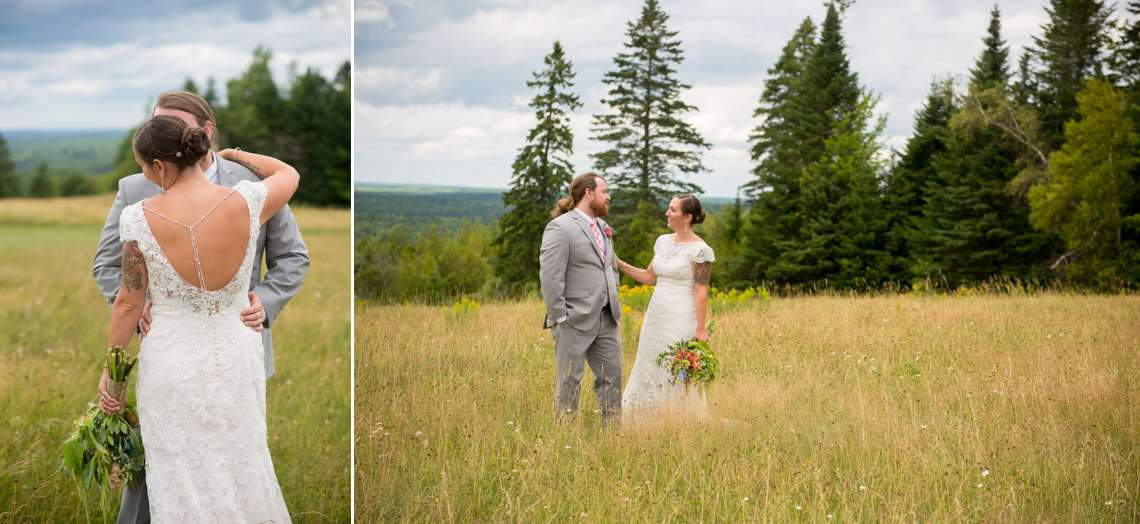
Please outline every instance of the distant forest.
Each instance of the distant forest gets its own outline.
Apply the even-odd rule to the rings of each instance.
[[[201,94],[215,110],[222,148],[239,146],[244,149],[278,157],[296,167],[303,176],[294,201],[315,205],[348,206],[351,198],[351,68],[346,60],[332,78],[324,78],[317,69],[294,70],[289,86],[279,87],[273,80],[269,67],[272,54],[267,48],[254,50],[251,64],[240,76],[225,81],[226,95],[223,100],[212,77],[203,88],[188,78],[179,88]],[[139,171],[131,150],[132,129],[109,138],[108,132],[16,132],[7,137],[0,133],[0,198],[24,197],[41,198],[89,194],[116,190],[118,179]]]

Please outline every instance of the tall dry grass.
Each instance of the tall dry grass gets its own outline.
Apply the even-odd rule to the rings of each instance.
[[[586,521],[609,522],[871,521],[1128,522],[1140,519],[1140,297],[1045,294],[1037,296],[909,297],[813,297],[781,299],[720,314],[713,342],[722,363],[722,375],[709,394],[713,421],[702,424],[674,416],[616,430],[600,430],[587,372],[580,419],[561,426],[553,419],[553,344],[542,325],[542,304],[531,302],[464,308],[356,305],[356,515],[361,522]],[[625,324],[623,364],[627,375],[635,353],[638,313],[632,313]]]
[[[72,429],[72,422],[95,397],[110,311],[90,277],[90,268],[110,195],[69,199],[0,201],[0,422],[4,432],[0,444],[0,522],[83,522],[84,511],[71,479],[60,470],[61,444]],[[300,293],[287,306],[273,327],[277,373],[267,384],[269,442],[278,479],[295,522],[347,522],[350,518],[350,281],[350,216],[347,210],[301,209],[296,211],[312,260],[309,274]],[[92,517],[97,520],[99,509],[91,506]]]

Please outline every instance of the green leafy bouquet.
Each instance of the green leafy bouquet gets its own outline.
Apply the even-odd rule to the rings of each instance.
[[[711,384],[716,378],[719,364],[717,359],[707,342],[694,338],[680,341],[671,345],[663,352],[658,355],[656,359],[657,364],[666,368],[672,375],[671,383],[688,385],[697,384]]]
[[[77,483],[81,480],[85,488],[97,486],[104,496],[114,485],[124,481],[128,484],[137,484],[143,477],[145,460],[137,413],[133,405],[128,402],[119,413],[106,413],[95,403],[89,403],[87,412],[75,421],[75,430],[64,443],[62,468],[72,473]],[[113,346],[107,350],[106,365],[109,379],[108,392],[117,398],[123,398],[126,391],[129,375],[137,360],[129,356],[122,346]]]

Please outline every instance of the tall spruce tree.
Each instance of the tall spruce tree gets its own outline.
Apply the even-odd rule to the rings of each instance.
[[[690,86],[677,80],[677,67],[684,61],[678,32],[667,29],[668,16],[656,0],[646,0],[638,19],[627,24],[625,50],[613,58],[616,69],[605,73],[602,82],[609,88],[602,102],[609,111],[593,117],[593,139],[610,144],[609,148],[591,155],[595,168],[605,176],[612,190],[616,244],[623,257],[643,263],[650,259],[655,235],[664,231],[662,212],[664,203],[676,192],[701,192],[700,186],[686,180],[687,176],[705,171],[700,155],[711,146],[683,116],[698,109],[680,99],[681,93]]]
[[[785,46],[778,61],[767,71],[768,77],[753,116],[762,120],[748,137],[752,143],[751,156],[756,165],[752,173],[753,177],[743,188],[750,201],[749,216],[741,232],[742,252],[739,279],[755,283],[769,277],[766,270],[780,257],[774,247],[785,241],[798,238],[803,212],[799,205],[800,177],[803,169],[815,159],[806,156],[801,148],[805,126],[793,109],[791,100],[802,92],[800,85],[805,65],[813,53],[815,42],[815,26],[810,18],[805,18]]]
[[[1004,87],[1008,84],[1010,76],[1009,69],[1009,50],[1006,42],[1001,35],[1001,22],[1000,11],[996,3],[990,12],[990,19],[986,35],[983,39],[984,48],[971,71],[970,85],[985,89],[999,86]]]
[[[573,167],[570,160],[573,150],[573,135],[570,125],[570,115],[583,104],[571,90],[575,73],[559,41],[554,41],[552,52],[544,58],[544,68],[535,72],[526,87],[537,91],[528,105],[534,110],[537,123],[530,131],[512,166],[513,175],[510,189],[502,195],[507,211],[500,217],[498,234],[493,244],[499,247],[493,270],[505,289],[513,294],[538,287],[539,260],[533,255],[538,251],[545,223],[549,221],[552,208],[573,178]]]
[[[886,250],[887,216],[882,204],[882,161],[879,157],[880,142],[885,119],[872,123],[876,98],[863,93],[854,109],[832,124],[832,133],[824,143],[824,151],[819,160],[806,168],[801,181],[805,214],[802,230],[803,241],[782,254],[781,262],[788,267],[802,268],[797,275],[802,282],[821,283],[840,288],[861,289],[878,286],[889,278],[890,259]]]
[[[14,168],[14,164],[11,158],[10,153],[6,139],[0,133],[0,198],[10,198],[18,195],[18,181],[15,175]]]
[[[1111,8],[1102,0],[1051,0],[1046,10],[1050,20],[1043,26],[1043,35],[1034,37],[1034,52],[1041,66],[1037,74],[1040,87],[1039,110],[1045,146],[1050,151],[1059,148],[1063,141],[1064,124],[1077,116],[1076,94],[1083,87],[1085,79],[1101,75],[1108,36],[1107,32]]]
[[[765,269],[767,278],[780,282],[797,284],[840,279],[840,286],[857,285],[855,277],[848,278],[855,269],[880,264],[885,223],[882,216],[870,216],[863,213],[883,213],[878,180],[878,129],[869,129],[873,101],[863,93],[855,73],[851,70],[842,31],[841,14],[847,3],[829,2],[818,40],[805,64],[802,77],[788,103],[803,159],[809,163],[803,168],[799,181],[803,200],[797,204],[802,215],[798,232],[792,238],[775,238],[769,248],[777,253],[776,260]],[[868,227],[857,238],[841,239],[842,235],[851,233],[847,223]],[[872,277],[878,279],[883,270],[875,268]]]
[[[1001,275],[1027,277],[1043,258],[1048,242],[1028,225],[1028,207],[1006,188],[1019,171],[1019,147],[1010,137],[993,127],[974,127],[953,124],[944,151],[935,156],[932,163],[935,173],[926,186],[926,199],[909,237],[912,253],[911,271],[914,277],[933,276],[942,278],[949,286],[957,286]],[[1008,55],[1000,30],[1000,12],[994,7],[983,43],[983,49],[972,68],[967,97],[970,103],[987,111],[997,111],[986,106],[996,100],[1005,100],[1009,91]]]
[[[914,133],[908,140],[904,152],[887,179],[885,201],[888,218],[887,249],[891,256],[889,272],[893,280],[906,281],[912,276],[910,270],[913,263],[909,242],[916,234],[917,222],[921,217],[927,197],[928,184],[935,179],[934,161],[937,156],[946,152],[950,133],[949,122],[955,108],[952,80],[946,79],[932,82],[926,101],[915,117]]]

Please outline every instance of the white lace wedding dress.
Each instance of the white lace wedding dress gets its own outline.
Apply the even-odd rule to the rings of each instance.
[[[145,450],[147,487],[152,521],[157,523],[210,522],[290,523],[267,446],[264,357],[261,336],[240,321],[240,311],[249,304],[247,295],[259,228],[259,218],[267,191],[264,184],[242,181],[233,190],[245,198],[249,213],[250,239],[239,271],[227,285],[213,292],[189,283],[174,270],[151,231],[145,215],[159,213],[143,209],[144,201],[126,207],[121,214],[120,235],[123,242],[137,241],[149,274],[148,290],[152,301],[152,325],[140,346],[136,386],[137,406]]]
[[[623,417],[635,419],[648,413],[659,413],[664,410],[701,418],[708,418],[707,400],[702,389],[671,384],[669,371],[656,363],[657,356],[671,344],[694,336],[696,327],[696,312],[693,294],[694,277],[693,272],[695,263],[715,261],[713,250],[703,241],[684,243],[675,242],[672,234],[660,235],[655,242],[652,264],[657,280],[641,329],[635,361],[622,398]]]

